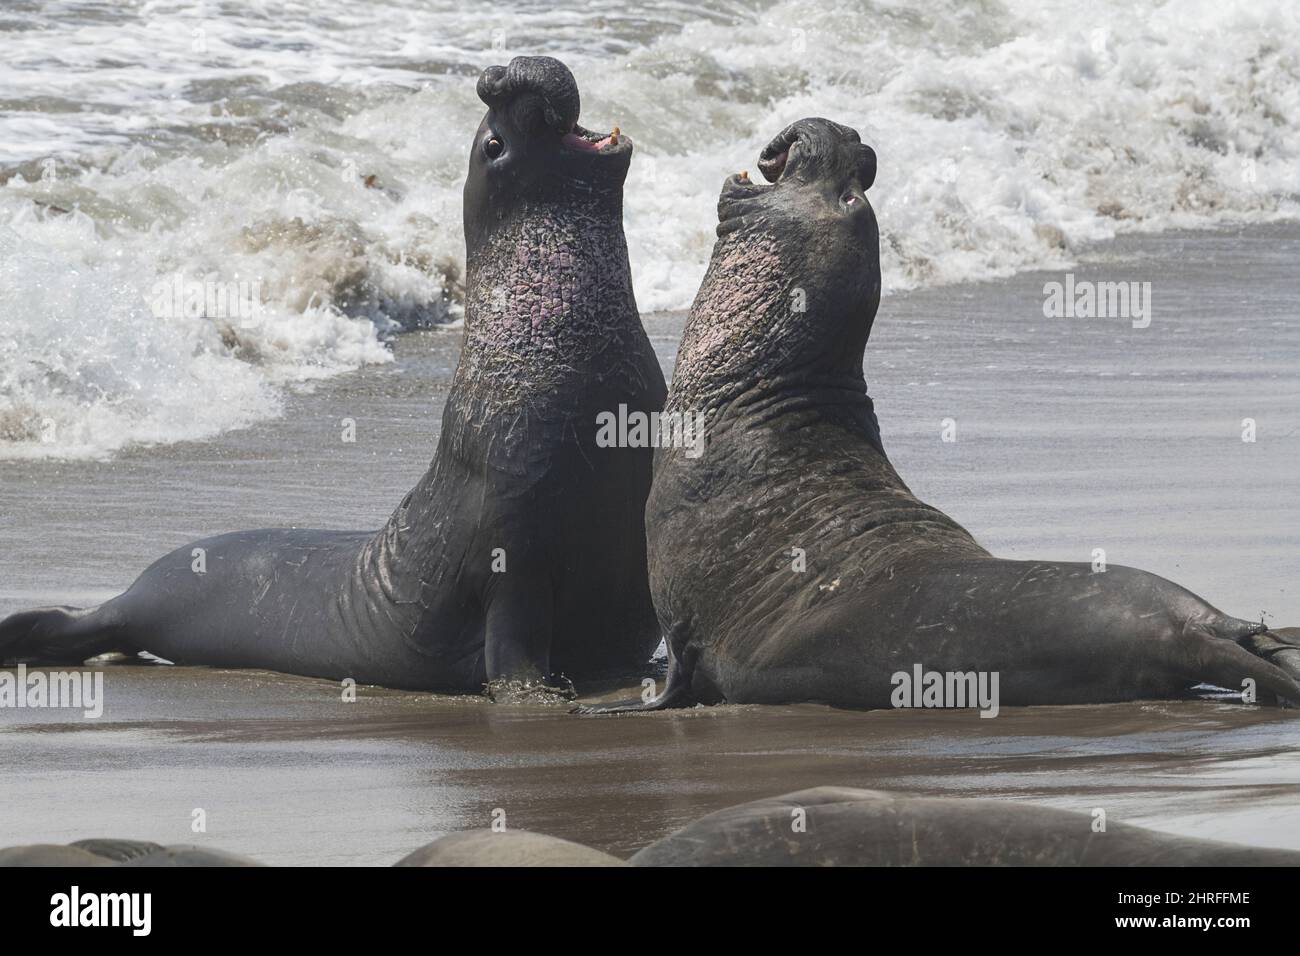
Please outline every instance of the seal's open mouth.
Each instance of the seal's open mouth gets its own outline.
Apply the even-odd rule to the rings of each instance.
[[[528,136],[541,135],[545,131],[558,137],[562,149],[575,155],[604,157],[617,154],[628,160],[632,147],[630,140],[616,127],[608,133],[593,132],[577,124],[581,109],[579,90],[573,75],[561,61],[548,56],[514,57],[508,66],[491,66],[484,70],[477,84],[478,95],[489,108],[507,118],[514,130]]]
[[[572,132],[562,135],[562,142],[565,147],[583,153],[597,153],[608,154],[621,151],[626,148],[627,140],[618,127],[605,134],[589,130],[575,123]]]

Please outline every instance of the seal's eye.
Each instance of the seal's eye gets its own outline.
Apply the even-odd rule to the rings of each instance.
[[[495,137],[490,137],[484,142],[483,149],[486,156],[490,159],[496,159],[504,152],[504,145],[501,140]]]
[[[851,191],[846,193],[841,197],[841,201],[844,206],[849,207],[855,205],[858,201],[858,197]]]

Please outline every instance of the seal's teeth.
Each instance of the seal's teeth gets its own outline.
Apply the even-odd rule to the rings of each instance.
[[[611,146],[619,144],[619,140],[621,133],[621,128],[615,125],[608,139],[608,142]]]

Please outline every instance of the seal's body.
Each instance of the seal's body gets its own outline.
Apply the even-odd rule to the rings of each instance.
[[[578,128],[578,92],[572,76],[559,60],[521,57],[483,73],[478,91],[490,108],[474,139],[465,194],[467,293],[464,347],[444,414],[438,450],[429,470],[378,533],[265,529],[197,541],[157,561],[122,595],[94,609],[48,608],[14,615],[0,623],[0,659],[72,663],[109,650],[145,650],[176,663],[250,667],[413,689],[476,691],[495,679],[544,684],[554,673],[574,678],[636,672],[659,640],[646,582],[643,511],[650,480],[650,449],[596,447],[597,415],[623,406],[649,413],[662,408],[665,384],[635,307],[622,227],[622,189],[632,144]]]
[[[671,651],[668,689],[650,704],[613,709],[651,709],[700,702],[820,702],[863,708],[896,706],[897,673],[997,674],[1002,705],[1096,702],[1179,696],[1197,682],[1257,690],[1261,700],[1299,699],[1300,649],[1293,638],[1224,614],[1189,592],[1155,575],[1117,566],[1095,574],[1090,564],[997,560],[946,514],[914,497],[887,459],[865,382],[862,358],[880,295],[878,231],[865,191],[875,178],[875,156],[854,131],[825,120],[804,120],[789,127],[766,148],[758,164],[772,185],[752,184],[744,174],[727,180],[719,204],[719,239],[684,332],[666,412],[705,416],[705,452],[694,458],[675,448],[659,449],[647,512],[652,594]]]
[[[726,808],[705,816],[636,853],[629,861],[634,866],[1283,866],[1300,865],[1300,852],[1184,837],[1114,822],[1098,833],[1094,815],[1025,803],[983,799],[917,796],[851,788],[824,786]]]

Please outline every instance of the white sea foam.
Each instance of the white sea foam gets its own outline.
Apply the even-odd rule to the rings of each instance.
[[[1186,0],[1176,3],[927,0],[925,4],[828,0],[649,2],[632,11],[620,0],[566,4],[503,0],[490,5],[398,0],[42,2],[0,10],[0,225],[0,457],[105,455],[132,443],[200,439],[277,413],[284,385],[388,358],[381,336],[395,329],[456,319],[454,275],[463,258],[459,202],[470,136],[483,109],[472,89],[479,69],[518,53],[552,52],[576,70],[587,126],[621,126],[639,146],[627,187],[626,224],[639,305],[646,310],[687,308],[708,260],[721,179],[744,167],[786,122],[819,114],[856,127],[880,155],[879,179],[869,195],[880,217],[886,290],[1006,275],[1025,268],[1066,265],[1084,245],[1118,233],[1300,215],[1300,9],[1290,0]],[[257,282],[263,309],[250,329],[217,315],[161,319],[147,304],[154,283],[179,274],[192,281]]]

